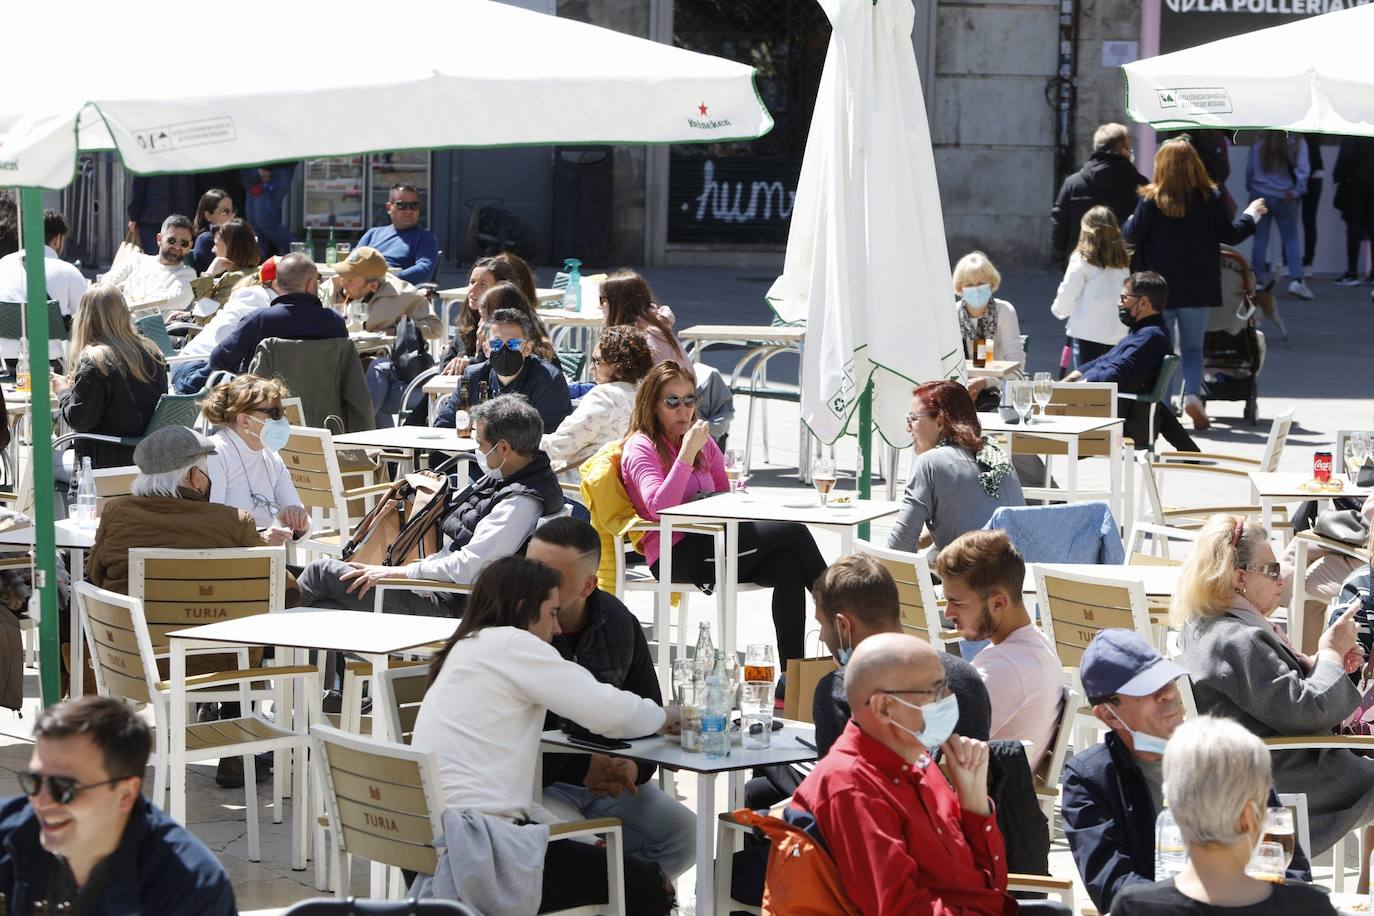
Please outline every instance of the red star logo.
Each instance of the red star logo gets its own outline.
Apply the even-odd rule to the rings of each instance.
[[[700,115],[704,116],[708,113],[708,106],[703,102],[698,105]]]

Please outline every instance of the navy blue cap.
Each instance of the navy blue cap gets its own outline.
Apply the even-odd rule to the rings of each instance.
[[[1102,630],[1090,643],[1080,661],[1080,678],[1086,695],[1091,699],[1119,694],[1129,696],[1148,696],[1188,672],[1180,666],[1164,657],[1140,634],[1132,630],[1119,628]]]

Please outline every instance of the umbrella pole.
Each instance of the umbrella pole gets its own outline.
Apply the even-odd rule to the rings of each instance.
[[[60,700],[60,635],[57,602],[56,554],[53,503],[52,420],[49,408],[48,316],[44,259],[43,212],[40,188],[21,188],[22,234],[26,268],[27,292],[25,319],[30,356],[31,398],[32,475],[34,490],[35,566],[33,585],[40,604],[39,650],[42,700],[45,708]],[[72,639],[82,638],[80,633],[72,633]]]
[[[872,485],[871,474],[872,442],[872,407],[873,385],[871,379],[867,383],[858,403],[860,466],[858,484],[858,497],[867,501],[871,496]],[[858,526],[860,538],[866,540],[870,537],[870,523],[864,522]]]

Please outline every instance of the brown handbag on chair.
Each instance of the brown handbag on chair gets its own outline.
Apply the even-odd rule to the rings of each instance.
[[[439,524],[449,506],[450,486],[448,477],[428,470],[423,470],[406,475],[396,481],[379,501],[359,522],[342,552],[343,560],[369,565],[401,566],[435,553],[440,549],[441,535]]]

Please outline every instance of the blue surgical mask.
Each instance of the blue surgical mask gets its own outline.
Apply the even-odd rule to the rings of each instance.
[[[495,480],[501,479],[503,475],[502,470],[505,458],[500,465],[494,466],[490,465],[490,455],[495,451],[499,444],[493,446],[486,454],[480,451],[476,452],[475,461],[482,473]]]
[[[908,728],[893,720],[891,724],[910,734],[927,750],[934,750],[950,738],[959,719],[959,709],[957,695],[950,693],[941,700],[919,706],[903,699],[897,693],[888,695],[901,704],[921,711],[924,719],[924,729],[918,732]]]
[[[275,452],[286,446],[290,437],[290,423],[285,417],[261,421],[263,425],[259,433],[259,437],[263,447],[271,451]]]
[[[845,637],[843,633],[837,629],[837,637],[840,643],[835,654],[836,660],[841,667],[847,666],[848,662],[852,656],[853,650],[852,645],[845,645]]]
[[[1136,752],[1164,755],[1168,740],[1131,729],[1108,704],[1107,708],[1116,720],[1133,737],[1133,747]]]
[[[961,298],[968,307],[975,310],[981,310],[986,308],[992,297],[992,289],[989,283],[965,287],[961,294]]]

